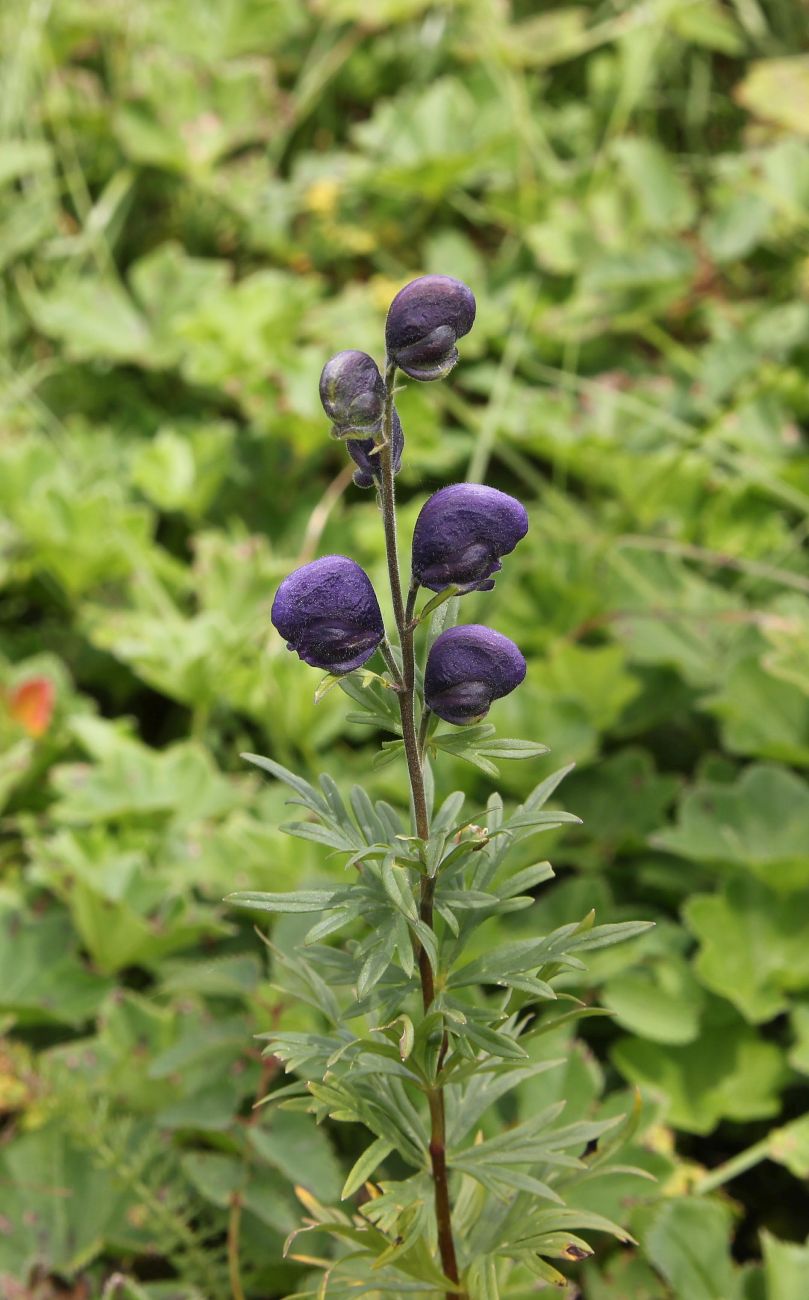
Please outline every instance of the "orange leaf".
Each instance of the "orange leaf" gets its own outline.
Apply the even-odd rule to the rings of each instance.
[[[23,682],[12,690],[9,697],[9,710],[13,719],[32,737],[40,737],[48,728],[52,718],[55,699],[55,688],[52,681],[44,677],[35,677]]]

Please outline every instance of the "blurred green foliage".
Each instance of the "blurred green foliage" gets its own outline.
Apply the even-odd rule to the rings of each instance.
[[[809,595],[807,422],[809,411],[809,18],[795,0],[591,0],[574,6],[501,0],[8,0],[1,10],[0,264],[3,270],[0,426],[0,1288],[4,1296],[209,1300],[246,1296],[284,1296],[306,1271],[280,1254],[301,1213],[291,1184],[335,1200],[355,1154],[352,1138],[252,1104],[276,1077],[252,1037],[272,1026],[311,1022],[273,986],[273,957],[219,900],[234,888],[281,889],[330,879],[336,870],[319,849],[280,836],[284,794],[247,773],[235,756],[244,747],[348,781],[368,771],[373,749],[337,691],[313,705],[315,681],[269,632],[268,609],[277,581],[296,563],[329,549],[354,554],[385,586],[376,504],[354,489],[319,407],[316,384],[324,359],[344,345],[377,351],[391,294],[418,272],[449,272],[474,286],[480,314],[451,385],[408,386],[398,404],[409,442],[400,487],[406,527],[429,491],[452,478],[486,479],[526,499],[533,524],[485,614],[529,656],[526,687],[496,707],[503,730],[551,745],[547,769],[575,760],[563,797],[585,826],[553,834],[549,926],[597,908],[600,920],[644,916],[659,923],[642,943],[596,955],[585,992],[614,1013],[551,1045],[569,1067],[524,1085],[523,1111],[567,1094],[571,1117],[638,1084],[644,1101],[636,1159],[658,1178],[643,1201],[617,1184],[592,1207],[631,1221],[639,1250],[607,1247],[570,1282],[586,1300],[800,1300],[805,1295],[809,1101]],[[488,778],[445,755],[439,785],[484,800]],[[516,798],[537,780],[537,764],[503,765],[503,788]],[[372,778],[379,794],[400,803],[403,775],[394,764]],[[277,953],[293,952],[301,932],[285,920],[271,934]],[[482,617],[482,601],[465,597],[465,618]]]

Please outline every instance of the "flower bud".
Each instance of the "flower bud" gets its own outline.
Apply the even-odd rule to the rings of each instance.
[[[369,578],[362,568],[351,559],[340,555],[330,555],[311,562],[294,571],[280,585],[272,606],[271,619],[274,626],[304,662],[334,674],[348,673],[359,667],[374,653],[384,636],[383,620],[375,592]]]
[[[412,281],[397,294],[389,309],[386,325],[386,345],[389,359],[413,379],[426,381],[444,378],[459,360],[455,343],[471,330],[475,317],[476,305],[472,291],[462,282],[445,275],[427,275]]]
[[[448,486],[434,493],[424,505],[418,517],[413,535],[412,568],[414,578],[423,586],[438,592],[452,583],[468,590],[492,590],[494,583],[490,576],[501,569],[500,557],[511,552],[529,529],[527,512],[519,500],[486,485],[462,483]]]
[[[323,407],[333,426],[333,433],[339,438],[359,434],[366,438],[378,436],[382,430],[385,398],[385,384],[376,364],[368,354],[357,350],[346,350],[337,354],[326,363],[321,374],[319,391]]]
[[[507,637],[483,625],[461,625],[449,629],[438,636],[430,649],[425,672],[424,687],[426,704],[441,719],[454,725],[467,725],[478,721],[485,716],[492,702],[510,693],[523,681],[526,671],[526,662],[518,647]]]
[[[372,437],[364,440],[349,439],[346,443],[347,450],[358,467],[353,476],[353,480],[356,486],[363,488],[371,487],[374,481],[378,482],[381,476],[381,465],[380,452],[374,448],[377,445]],[[404,442],[404,436],[400,420],[394,407],[392,414],[392,454],[394,475],[400,471]]]

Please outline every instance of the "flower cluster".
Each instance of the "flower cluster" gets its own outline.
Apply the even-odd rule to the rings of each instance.
[[[356,350],[341,351],[324,366],[320,383],[320,398],[335,437],[343,439],[357,467],[353,481],[360,487],[381,486],[384,449],[388,449],[391,476],[400,469],[404,442],[402,427],[393,402],[392,378],[397,367],[421,382],[443,378],[458,361],[457,340],[468,333],[475,319],[475,300],[470,288],[449,276],[431,275],[414,280],[398,293],[391,304],[386,324],[387,363],[384,378],[371,356]],[[491,590],[502,560],[526,534],[529,522],[524,506],[510,495],[483,484],[457,483],[438,490],[427,501],[419,514],[412,541],[411,602],[419,587],[448,595]],[[363,665],[378,648],[388,649],[382,617],[371,581],[359,565],[344,556],[329,555],[299,568],[282,582],[272,607],[272,623],[305,662],[335,675],[347,674]],[[526,663],[515,643],[484,625],[455,626],[440,634],[429,650],[424,683],[425,706],[447,723],[466,726],[484,717],[493,701],[511,692],[524,679]]]

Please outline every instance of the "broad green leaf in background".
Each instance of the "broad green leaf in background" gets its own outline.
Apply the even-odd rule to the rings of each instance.
[[[801,1243],[789,1241],[781,1241],[769,1232],[763,1231],[761,1240],[767,1291],[767,1300],[801,1300],[806,1283],[807,1269],[809,1265],[809,1243]]]
[[[269,1127],[253,1127],[249,1134],[249,1140],[256,1154],[293,1183],[302,1184],[328,1201],[338,1201],[344,1179],[333,1149],[322,1129],[313,1125],[308,1117],[289,1114],[277,1114]]]
[[[73,1278],[99,1254],[107,1238],[119,1228],[127,1203],[110,1174],[97,1168],[90,1153],[73,1145],[56,1122],[22,1136],[0,1154],[0,1180],[5,1230],[0,1235],[0,1283],[22,1280],[36,1267]]]
[[[294,1196],[288,1182],[267,1163],[260,1166],[246,1162],[242,1156],[232,1156],[210,1152],[190,1152],[183,1157],[182,1164],[185,1174],[204,1199],[225,1210],[229,1209],[235,1197],[267,1227],[284,1236],[295,1229],[298,1222]]]
[[[588,837],[587,847],[575,850],[576,859],[585,862],[594,856],[599,858],[617,853],[622,849],[637,848],[643,845],[646,838],[660,823],[678,790],[678,780],[672,776],[656,772],[649,751],[625,747],[616,753],[600,760],[595,766],[585,771],[572,773],[566,781],[566,801],[581,817],[586,827],[599,827],[598,843],[594,846]]]
[[[685,1197],[661,1200],[658,1206],[641,1212],[639,1233],[646,1255],[671,1288],[678,1300],[730,1300],[736,1293],[728,1241],[731,1219],[730,1208],[715,1201]]]
[[[763,661],[757,658],[742,659],[732,667],[720,689],[705,701],[707,707],[720,719],[725,746],[730,752],[777,760],[802,766],[809,766],[809,693],[802,699],[793,682],[787,681],[768,670],[767,657]]]
[[[787,891],[805,886],[809,880],[809,851],[805,831],[809,814],[809,790],[802,780],[786,769],[774,766],[754,765],[745,770],[733,784],[701,783],[682,797],[676,826],[655,833],[652,838],[653,845],[688,859],[732,865],[749,871],[775,890]]]
[[[806,134],[809,130],[809,56],[804,54],[786,58],[761,60],[753,63],[736,91],[738,99],[747,110],[786,130]]]
[[[62,1024],[78,1028],[93,1017],[110,986],[109,981],[90,970],[78,953],[76,939],[65,915],[52,907],[42,915],[23,915],[4,909],[2,916],[2,942],[0,946],[0,1011],[28,1023]]]
[[[114,281],[87,277],[64,280],[50,293],[39,293],[31,287],[26,295],[32,319],[45,335],[63,342],[69,356],[79,361],[100,357],[117,362],[131,361],[147,364],[151,345],[149,329],[123,287]]]
[[[647,139],[627,137],[615,142],[614,153],[639,206],[642,225],[651,230],[677,230],[690,224],[694,217],[695,203],[688,186],[676,170],[669,156],[662,147]]]
[[[742,1023],[712,1024],[705,1019],[700,1033],[710,1035],[711,1051],[707,1052],[701,1039],[683,1046],[662,1045],[638,1038],[619,1040],[612,1051],[615,1063],[628,1081],[653,1089],[661,1095],[668,1120],[677,1127],[693,1133],[709,1133],[723,1117],[738,1121],[773,1118],[779,1112],[778,1092],[786,1077],[786,1067],[781,1053],[775,1045],[761,1040]]]
[[[80,739],[92,754],[99,741],[104,748],[94,754],[98,761],[91,767],[76,765],[59,768],[53,782],[59,795],[57,820],[71,824],[91,823],[127,816],[167,815],[180,825],[202,818],[220,815],[239,803],[238,790],[215,766],[208,752],[201,745],[186,742],[159,753],[131,738],[114,734],[110,728],[101,739],[98,728],[88,721],[74,724]]]
[[[772,1018],[788,1007],[790,994],[809,988],[809,950],[806,944],[806,935],[809,924],[809,903],[803,890],[797,895],[778,895],[755,879],[745,877],[727,881],[720,894],[695,896],[686,903],[684,914],[686,923],[702,944],[694,968],[706,987],[730,1000],[754,1024]]]
[[[610,977],[605,984],[604,1003],[615,1015],[619,1024],[647,1040],[672,1044],[694,1042],[700,1031],[704,995],[689,964],[672,954]]]

